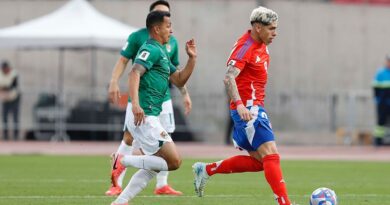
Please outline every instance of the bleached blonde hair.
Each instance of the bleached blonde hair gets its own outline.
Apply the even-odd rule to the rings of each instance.
[[[278,14],[272,10],[261,6],[258,6],[260,7],[254,9],[251,14],[250,19],[251,24],[256,23],[254,22],[260,23],[264,25],[269,25],[273,22],[277,22],[278,20]]]

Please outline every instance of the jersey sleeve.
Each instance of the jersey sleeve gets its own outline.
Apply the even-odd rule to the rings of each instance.
[[[129,35],[128,39],[126,43],[123,47],[120,53],[122,56],[128,58],[126,59],[130,59],[134,60],[138,51],[139,46],[138,43],[139,42],[137,36],[135,32],[130,35]]]
[[[252,47],[248,44],[240,43],[236,43],[233,48],[231,52],[230,56],[228,60],[227,65],[231,65],[241,70],[243,70],[245,66],[249,61],[250,57],[250,47]]]
[[[140,64],[148,70],[159,60],[160,54],[159,50],[155,46],[149,45],[147,45],[143,44],[145,45],[141,47],[135,59],[134,63]]]
[[[176,66],[171,63],[170,64],[170,75],[174,73],[174,71],[175,73],[177,69]]]
[[[180,62],[179,64],[179,52],[177,39],[173,36],[171,36],[172,40],[171,39],[172,43],[172,54],[171,59],[170,59],[172,63],[175,67],[179,66]]]

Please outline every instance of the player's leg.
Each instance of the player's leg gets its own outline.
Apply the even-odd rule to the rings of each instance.
[[[145,188],[150,181],[157,173],[154,171],[140,169],[131,177],[130,181],[126,187],[123,191],[118,197],[111,205],[122,205],[127,204],[129,200],[131,200],[139,193]]]
[[[237,155],[217,162],[209,163],[198,162],[193,165],[193,171],[195,175],[194,185],[195,187],[195,191],[199,197],[203,197],[204,193],[205,186],[209,178],[215,174],[228,174],[248,172],[256,172],[263,171],[263,166],[262,162],[251,156],[241,155]]]
[[[131,156],[119,156],[118,161],[121,161],[122,166],[129,167],[133,167],[141,169],[160,171],[170,171],[175,170],[179,168],[181,164],[181,159],[177,152],[176,148],[173,142],[161,142],[163,144],[158,152],[152,155],[148,152],[146,152],[146,155],[136,156],[135,155]],[[142,150],[144,153],[145,151],[143,148]]]
[[[173,109],[172,100],[166,100],[162,105],[162,111],[159,116],[159,119],[164,129],[170,134],[174,132],[175,128],[175,123]],[[156,186],[154,192],[156,194],[161,195],[159,194],[174,195],[182,195],[182,192],[176,190],[171,187],[168,183],[168,178],[169,172],[167,171],[161,171],[157,174],[156,179]]]
[[[132,138],[131,134],[127,131],[125,131],[123,135],[123,139],[120,144],[116,153],[113,153],[111,157],[112,162],[111,173],[111,185],[109,189],[105,192],[106,195],[111,196],[119,195],[122,191],[122,187],[124,176],[125,178],[126,171],[126,167],[121,167],[117,166],[118,160],[118,156],[123,155],[131,155],[133,149],[132,142]]]
[[[259,107],[257,118],[253,123],[249,122],[247,127],[245,128],[249,139],[253,139],[251,142],[252,148],[256,149],[256,152],[262,157],[262,161],[264,170],[264,174],[266,179],[274,193],[276,199],[280,205],[289,205],[291,204],[288,197],[285,181],[283,178],[282,172],[280,164],[280,158],[279,154],[277,150],[273,132],[271,126],[270,122],[264,109]]]
[[[164,171],[177,169],[181,163],[181,159],[171,138],[162,127],[157,117],[152,116],[148,116],[143,124],[136,127],[134,126],[130,127],[130,131],[135,140],[139,142],[142,153],[147,155],[137,156],[127,156],[119,155],[118,160],[118,167],[131,166],[142,169],[146,171]],[[130,189],[133,187],[129,182],[129,187],[124,190],[114,204],[123,204],[140,192],[134,192]],[[142,183],[136,182],[134,186],[139,186],[138,190],[142,190],[144,186],[143,184],[147,184],[153,176],[149,175],[150,177],[141,178]]]
[[[194,185],[195,187],[195,191],[201,198],[203,195],[205,186],[209,177],[215,174],[225,174],[247,172],[255,172],[262,171],[263,167],[261,159],[252,147],[248,140],[247,135],[245,129],[247,123],[241,120],[237,112],[238,111],[231,111],[231,117],[234,122],[233,137],[233,142],[235,147],[241,150],[247,150],[251,156],[240,155],[225,159],[217,162],[206,164],[207,163],[198,162],[193,165],[193,171],[195,175]]]
[[[140,143],[141,150],[146,155],[140,156],[122,156],[122,159],[117,161],[120,161],[122,165],[127,167],[131,166],[136,168],[159,171],[164,171],[173,170],[177,169],[180,165],[181,159],[173,142],[169,134],[165,131],[160,122],[158,118],[154,116],[147,116],[144,123],[139,126],[134,126],[136,125],[130,123],[129,130],[136,141]]]
[[[127,121],[128,121],[133,118],[132,117],[130,113],[132,112],[131,110],[131,106],[129,103],[127,107],[125,121],[123,131],[124,131],[123,138],[116,152],[112,156],[112,163],[111,182],[111,186],[105,194],[109,196],[112,196],[120,194],[122,190],[122,185],[123,179],[126,173],[126,167],[117,166],[118,158],[119,155],[132,155],[133,149],[133,138],[131,134],[128,130]]]
[[[273,141],[262,144],[259,148],[257,152],[263,156],[264,175],[266,179],[274,193],[277,200],[280,205],[289,205],[291,204],[289,200],[286,185],[284,180],[280,164],[280,157],[276,149],[276,145],[274,141]]]

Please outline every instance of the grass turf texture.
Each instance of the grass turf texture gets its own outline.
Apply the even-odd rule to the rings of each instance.
[[[0,156],[0,205],[25,205],[58,204],[86,205],[90,204],[99,205],[109,205],[115,198],[107,197],[103,194],[109,186],[109,176],[110,170],[108,157],[70,156],[59,156],[21,155],[19,156]],[[310,193],[318,187],[328,187],[334,189],[338,196],[340,205],[390,205],[390,163],[384,162],[292,161],[283,160],[282,166],[291,199],[301,205],[307,205]],[[172,172],[169,177],[169,183],[175,188],[186,193],[181,197],[157,197],[152,194],[155,184],[154,179],[142,193],[132,201],[133,205],[170,205],[174,204],[181,205],[225,205],[229,204],[252,205],[271,205],[275,204],[271,190],[265,180],[263,173],[250,173],[213,176],[206,187],[204,199],[196,197],[193,190],[193,177],[191,165],[198,160],[186,159],[179,170]],[[134,169],[130,169],[125,179],[126,185]]]

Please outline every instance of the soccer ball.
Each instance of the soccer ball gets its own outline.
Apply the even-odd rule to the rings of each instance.
[[[337,205],[337,197],[334,191],[328,188],[326,188],[322,187],[317,189],[311,194],[310,201],[310,205]]]

